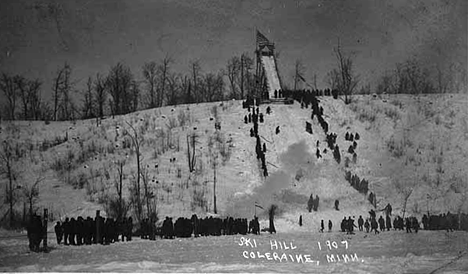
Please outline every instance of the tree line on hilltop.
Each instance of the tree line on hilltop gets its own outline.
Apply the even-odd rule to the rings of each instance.
[[[84,119],[125,114],[138,110],[173,105],[219,101],[229,99],[244,99],[249,95],[258,95],[256,74],[254,68],[254,59],[245,53],[231,57],[223,68],[215,72],[204,72],[199,60],[189,63],[189,72],[185,74],[173,70],[174,59],[167,56],[158,62],[154,61],[146,62],[141,68],[139,77],[125,64],[120,62],[110,68],[106,74],[98,73],[94,76],[88,77],[85,87],[78,91],[72,76],[72,67],[66,63],[57,70],[51,87],[45,87],[40,79],[28,79],[20,75],[11,75],[5,72],[0,75],[0,89],[6,99],[0,112],[1,119],[43,120],[50,121]],[[378,79],[375,93],[397,94],[399,93],[412,94],[443,93],[456,91],[467,82],[466,69],[453,64],[448,69],[436,64],[436,70],[423,65],[415,59],[409,59],[401,63],[397,63],[394,70],[388,71]],[[358,91],[359,78],[354,69],[354,55],[345,53],[339,45],[333,49],[336,61],[335,67],[326,74],[325,81],[331,90],[337,90],[339,95],[344,97],[344,103],[350,103],[352,94],[371,94],[370,84],[362,84]],[[292,77],[294,90],[306,87],[317,90],[317,75],[314,74],[312,86],[305,79],[306,69],[301,60],[297,59]],[[53,100],[45,101],[42,97],[42,91],[50,88]],[[74,93],[79,93],[81,98],[78,102]],[[283,88],[288,90],[287,85],[283,82]]]
[[[167,56],[159,62],[154,61],[146,62],[141,68],[141,79],[125,64],[120,62],[110,68],[107,74],[98,73],[94,76],[88,77],[85,86],[82,90],[78,90],[72,75],[73,70],[70,64],[66,63],[56,71],[51,88],[52,100],[46,101],[42,96],[42,92],[47,89],[39,79],[28,79],[21,75],[11,75],[5,72],[0,75],[0,89],[6,99],[1,111],[1,117],[6,120],[41,120],[52,121],[83,119],[125,114],[139,110],[170,105],[211,102],[229,99],[241,99],[255,90],[255,83],[253,65],[253,59],[246,54],[235,56],[228,60],[226,67],[215,72],[204,72],[201,65],[200,61],[192,61],[189,66],[190,71],[186,74],[176,72],[173,68],[174,60]]]

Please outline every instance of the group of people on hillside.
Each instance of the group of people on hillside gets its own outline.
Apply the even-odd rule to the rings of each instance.
[[[346,171],[345,174],[345,180],[348,181],[351,186],[359,192],[363,194],[367,194],[369,190],[369,183],[366,179],[362,179],[362,181],[357,174],[352,174],[351,171]],[[368,201],[372,203],[373,198],[372,200],[370,200]]]
[[[278,90],[274,90],[274,98],[293,98],[296,100],[305,93],[314,95],[315,96],[333,96],[333,98],[337,99],[339,92],[337,89],[333,89],[326,88],[328,89],[324,89],[300,90],[288,90],[290,89],[284,90],[282,89]]]
[[[314,196],[316,197],[314,198],[313,194],[311,194],[308,201],[308,210],[310,213],[313,209],[313,211],[317,211],[319,206],[319,202],[320,200],[318,195]]]
[[[268,168],[266,164],[266,160],[265,156],[266,152],[266,144],[264,143],[262,144],[258,131],[259,123],[264,123],[264,117],[262,112],[261,114],[258,105],[255,109],[255,105],[248,104],[255,102],[249,97],[244,103],[243,101],[243,106],[248,109],[248,115],[244,115],[244,123],[253,123],[253,128],[250,129],[250,136],[256,138],[256,143],[255,147],[256,155],[257,159],[260,160],[262,173],[264,177],[268,177]],[[271,109],[269,106],[267,109],[267,114],[271,113]]]

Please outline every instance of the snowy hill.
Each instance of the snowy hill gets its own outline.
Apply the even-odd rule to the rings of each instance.
[[[468,191],[463,180],[466,176],[468,126],[465,94],[418,96],[397,95],[386,98],[375,98],[370,95],[355,96],[353,104],[347,105],[330,97],[320,97],[325,119],[329,124],[330,132],[336,133],[342,160],[340,164],[335,161],[330,151],[322,154],[323,158],[317,159],[315,155],[317,140],[322,153],[326,147],[325,135],[316,120],[311,120],[311,109],[302,108],[296,101],[294,105],[271,105],[272,114],[266,115],[266,105],[260,105],[260,112],[264,114],[265,122],[259,125],[259,134],[266,145],[269,176],[264,178],[255,155],[255,138],[250,137],[251,123],[244,124],[244,116],[248,114],[241,101],[231,101],[150,109],[102,120],[99,126],[94,119],[72,122],[2,122],[0,138],[13,144],[18,155],[22,156],[14,166],[18,173],[17,183],[24,189],[39,177],[45,178],[39,185],[40,193],[36,206],[49,208],[55,219],[80,216],[94,216],[95,209],[107,210],[100,202],[118,195],[116,189],[118,161],[123,161],[123,197],[129,197],[129,188],[136,177],[137,164],[135,150],[131,144],[132,126],[141,138],[141,167],[146,170],[149,191],[155,195],[153,201],[159,216],[189,216],[195,212],[202,216],[213,213],[213,159],[216,159],[216,189],[218,214],[251,218],[254,214],[256,202],[265,208],[274,203],[279,206],[280,214],[277,218],[277,230],[318,230],[321,220],[332,220],[336,228],[343,216],[365,215],[373,206],[345,180],[345,170],[369,181],[369,190],[377,194],[377,209],[381,209],[390,202],[397,214],[402,214],[404,203],[404,193],[410,193],[406,207],[407,214],[419,217],[428,211],[432,213],[467,211],[468,204],[464,203]],[[197,134],[195,171],[189,172],[187,153],[187,136]],[[359,133],[356,163],[344,159],[353,157],[346,151],[352,142],[344,140],[346,132]],[[311,193],[320,197],[319,212],[307,212],[307,202]],[[313,134],[305,132],[305,121],[312,122]],[[340,212],[333,209],[335,199],[340,200]],[[266,220],[266,213],[257,207],[257,215]],[[16,211],[22,212],[24,203],[16,202]],[[297,226],[299,215],[303,215],[304,227]],[[1,209],[1,216],[5,215],[8,207],[5,203]],[[215,130],[215,122],[221,123],[221,130]],[[274,134],[277,126],[281,129],[279,134]],[[19,200],[22,192],[16,191]],[[5,201],[5,191],[0,198]],[[3,176],[2,185],[7,182]]]

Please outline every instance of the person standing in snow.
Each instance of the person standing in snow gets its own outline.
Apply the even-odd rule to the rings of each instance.
[[[69,218],[67,217],[66,216],[65,221],[62,225],[62,229],[64,234],[64,245],[69,245],[69,241],[70,227]]]
[[[424,214],[422,218],[422,221],[424,230],[428,230],[429,229],[428,222],[428,218],[426,214]]]
[[[254,218],[254,221],[255,219],[254,224],[256,232],[255,234],[260,235],[260,230],[261,232],[260,228],[260,225],[258,219],[258,218],[256,215]]]
[[[386,218],[386,225],[387,231],[391,231],[390,230],[392,227],[391,223],[391,219],[389,215],[387,215]]]
[[[42,239],[42,233],[43,231],[41,217],[37,215],[32,216],[29,223],[27,227],[27,235],[29,242],[29,247],[31,251],[38,252],[39,250],[39,246]]]
[[[320,153],[320,151],[317,147],[316,151],[316,155],[317,159],[321,158],[322,157]]]
[[[366,220],[364,224],[365,230],[366,228],[366,233],[370,233],[369,232],[370,225],[368,220],[366,217]]]
[[[77,230],[76,225],[76,220],[72,217],[70,220],[70,226],[69,243],[71,245],[76,245],[75,238]]]
[[[374,219],[376,218],[371,218],[371,232],[374,231],[376,235],[377,234],[379,233],[378,228],[378,224],[376,220]]]
[[[408,233],[412,233],[412,229],[411,231],[412,226],[410,218],[406,217],[405,220],[405,225],[407,234]]]
[[[388,216],[390,215],[391,217],[392,211],[392,207],[389,202],[386,207],[384,209],[386,213],[387,217]]]
[[[324,228],[324,222],[325,221],[321,220],[321,227],[320,232],[322,232],[323,234]]]
[[[319,197],[317,194],[316,197],[314,200],[314,211],[317,211],[319,206]]]
[[[360,214],[358,221],[358,225],[359,231],[363,231],[363,227],[364,221],[361,215]]]
[[[348,233],[346,234],[354,234],[354,227],[356,227],[354,223],[354,219],[353,218],[352,220],[350,215],[347,221],[348,227]]]
[[[382,216],[381,215],[378,221],[380,229],[380,231],[384,231],[385,229],[385,222]]]
[[[411,217],[412,227],[415,231],[415,233],[417,233],[419,229],[419,223],[416,217]],[[452,231],[453,233],[453,230]]]
[[[57,222],[54,228],[55,234],[56,234],[57,244],[60,245],[62,240],[63,234],[63,229],[60,223],[61,222]]]
[[[346,218],[344,217],[341,223],[341,228],[342,232],[345,232],[347,230],[347,226],[348,227]]]
[[[314,207],[314,201],[313,194],[311,194],[308,201],[308,211],[311,212],[311,211]]]
[[[332,230],[332,222],[333,221],[329,220],[328,225],[329,232],[333,231]]]
[[[269,210],[269,230],[270,234],[275,233],[276,235],[276,230],[274,224],[274,217],[277,207],[276,205],[272,205]]]
[[[299,222],[299,226],[302,226],[302,215],[300,215]]]

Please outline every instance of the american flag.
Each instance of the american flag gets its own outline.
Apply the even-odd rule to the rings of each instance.
[[[268,39],[262,34],[257,30],[256,41],[258,46],[259,45],[263,45],[268,44],[270,43]]]
[[[260,207],[258,208],[265,209],[263,207],[256,202],[255,203],[255,207]]]

